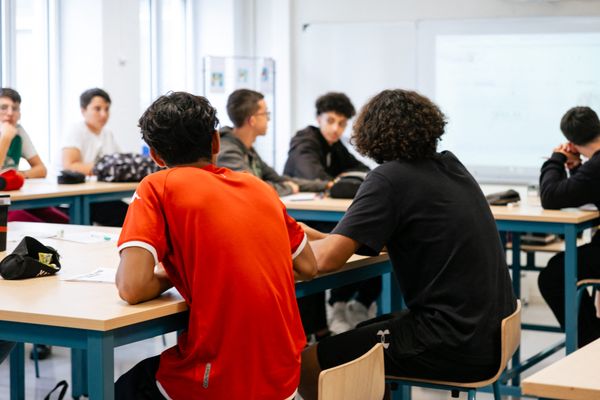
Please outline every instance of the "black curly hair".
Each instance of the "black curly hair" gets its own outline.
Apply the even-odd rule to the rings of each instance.
[[[348,119],[352,118],[356,113],[354,106],[348,97],[344,93],[330,92],[321,96],[317,99],[315,104],[316,108],[316,115],[318,116],[323,113],[328,112],[334,112],[344,116]]]
[[[192,163],[202,160],[212,160],[212,138],[216,131],[219,122],[216,116],[216,109],[212,107],[208,100],[203,97],[184,92],[171,92],[156,99],[139,119],[139,126],[141,130],[143,140],[163,159],[168,166],[173,166]]]
[[[445,116],[431,100],[413,91],[398,89],[394,90],[385,90],[375,96],[363,107],[354,124],[351,140],[360,153],[380,163],[395,160],[415,160],[433,157],[436,151],[438,141],[443,134],[446,123]]]

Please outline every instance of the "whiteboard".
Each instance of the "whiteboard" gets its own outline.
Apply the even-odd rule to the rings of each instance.
[[[453,150],[480,182],[537,182],[540,166],[556,145],[566,141],[559,129],[560,118],[570,108],[577,105],[588,105],[600,113],[600,18],[530,18],[526,19],[462,21],[429,21],[418,24],[418,89],[436,102],[448,118],[448,125],[440,147]]]
[[[367,100],[382,90],[392,88],[416,88],[416,33],[415,22],[402,21],[390,23],[371,23],[367,22],[353,23],[322,22],[306,24],[299,34],[294,85],[293,101],[294,119],[291,125],[296,131],[310,124],[316,125],[315,104],[317,97],[330,91],[343,92],[349,96],[358,112],[360,108]],[[350,123],[343,140],[347,141],[350,131]]]

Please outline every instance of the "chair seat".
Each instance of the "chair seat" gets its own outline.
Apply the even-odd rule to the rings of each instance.
[[[483,381],[471,382],[458,382],[448,381],[432,380],[416,378],[408,377],[403,377],[387,376],[386,374],[386,380],[401,381],[407,382],[424,383],[433,385],[462,388],[467,389],[476,389],[491,385],[493,383],[497,380],[497,376],[494,376],[488,379]]]

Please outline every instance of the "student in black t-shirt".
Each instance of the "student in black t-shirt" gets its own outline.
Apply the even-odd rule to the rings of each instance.
[[[497,370],[500,360],[499,348],[501,321],[515,310],[516,302],[497,229],[489,207],[477,183],[455,156],[449,152],[437,152],[437,143],[444,132],[445,118],[439,109],[428,99],[412,91],[386,90],[371,99],[361,112],[354,126],[353,139],[358,151],[381,164],[368,175],[344,217],[329,236],[308,230],[317,259],[319,271],[339,270],[354,252],[374,255],[387,248],[408,309],[367,321],[351,331],[327,338],[303,351],[300,392],[305,400],[316,399],[318,375],[321,370],[333,367],[357,358],[377,343],[384,342],[385,366],[386,374],[401,376],[458,381],[473,381],[489,378]]]
[[[550,209],[557,209],[567,207],[576,207],[593,202],[600,210],[600,121],[596,113],[589,107],[574,107],[563,116],[560,125],[561,130],[569,142],[555,148],[552,155],[542,166],[540,180],[540,191],[542,207]],[[540,272],[538,280],[540,292],[552,310],[563,329],[565,321],[564,294],[564,251],[550,259],[546,268]],[[578,346],[583,346],[600,337],[600,321],[597,317],[592,298],[584,291],[579,308],[578,325]],[[577,251],[577,265],[578,279],[600,279],[600,233],[596,232],[590,243],[579,247]],[[582,164],[580,155],[585,157],[589,160]],[[565,173],[568,168],[569,176]]]

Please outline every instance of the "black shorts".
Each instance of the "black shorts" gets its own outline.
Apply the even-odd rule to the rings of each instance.
[[[409,336],[417,334],[407,324],[411,324],[413,317],[408,309],[397,313],[383,315],[359,324],[356,329],[337,335],[326,338],[318,343],[317,356],[321,369],[328,369],[353,360],[361,356],[371,349],[376,344],[381,342],[384,346],[384,362],[386,375],[463,382],[470,382],[488,379],[496,373],[499,363],[499,357],[494,354],[493,361],[482,363],[465,362],[460,353],[444,350],[443,346],[435,349],[424,348],[414,344],[420,343],[419,338]]]

